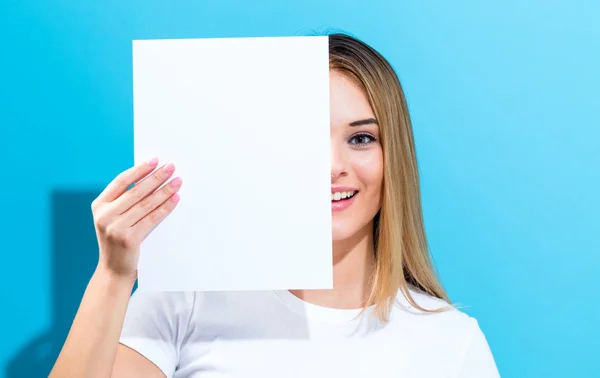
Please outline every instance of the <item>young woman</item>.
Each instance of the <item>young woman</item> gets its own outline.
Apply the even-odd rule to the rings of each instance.
[[[429,257],[421,210],[417,163],[409,113],[400,83],[389,63],[377,52],[359,40],[343,34],[330,35],[331,170],[334,289],[330,290],[135,293],[129,297],[136,278],[140,245],[150,232],[174,210],[179,199],[180,178],[174,178],[160,190],[155,190],[174,176],[174,165],[168,164],[156,169],[158,161],[154,159],[123,172],[110,183],[92,205],[100,252],[98,266],[89,283],[69,334],[50,377],[237,377],[433,377],[490,378],[499,376],[492,354],[476,320],[453,307],[437,279]]]

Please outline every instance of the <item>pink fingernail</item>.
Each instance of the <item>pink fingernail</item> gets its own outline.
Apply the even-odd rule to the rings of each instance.
[[[165,166],[164,171],[167,173],[172,173],[174,170],[175,169],[174,164],[170,163]]]
[[[152,167],[156,166],[158,163],[158,158],[155,157],[153,158],[152,159],[148,161],[148,165]]]
[[[175,193],[171,198],[172,201],[174,202],[178,202],[180,198],[179,194],[177,193]]]
[[[171,186],[176,187],[180,185],[182,181],[180,177],[178,177],[176,178],[171,181]]]

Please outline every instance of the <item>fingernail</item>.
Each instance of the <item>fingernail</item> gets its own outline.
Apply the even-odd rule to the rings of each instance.
[[[173,172],[175,167],[174,168],[174,164],[170,163],[165,166],[164,171],[167,173],[171,173]]]
[[[178,202],[178,201],[180,198],[179,194],[177,193],[175,193],[171,198],[172,201],[174,202]]]
[[[156,166],[158,163],[158,158],[155,157],[153,158],[148,161],[148,165],[152,167]]]
[[[178,177],[176,178],[171,181],[171,186],[176,187],[180,185],[182,181],[180,177]]]

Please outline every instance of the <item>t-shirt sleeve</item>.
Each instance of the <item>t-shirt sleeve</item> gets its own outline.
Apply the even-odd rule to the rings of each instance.
[[[149,292],[136,290],[130,298],[120,338],[120,343],[136,351],[154,363],[168,378],[172,377],[179,360],[179,352],[187,331],[189,321],[195,298],[195,294],[191,292]]]
[[[456,378],[499,378],[500,376],[495,361],[488,343],[485,336],[479,326],[477,321],[472,318],[472,335],[465,351],[463,362]]]

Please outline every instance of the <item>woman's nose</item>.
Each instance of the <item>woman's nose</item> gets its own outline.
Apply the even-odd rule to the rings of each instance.
[[[338,146],[331,145],[331,179],[334,183],[338,178],[342,177],[347,176],[348,172],[348,168],[347,167],[348,163],[347,161],[347,157],[343,149]]]

